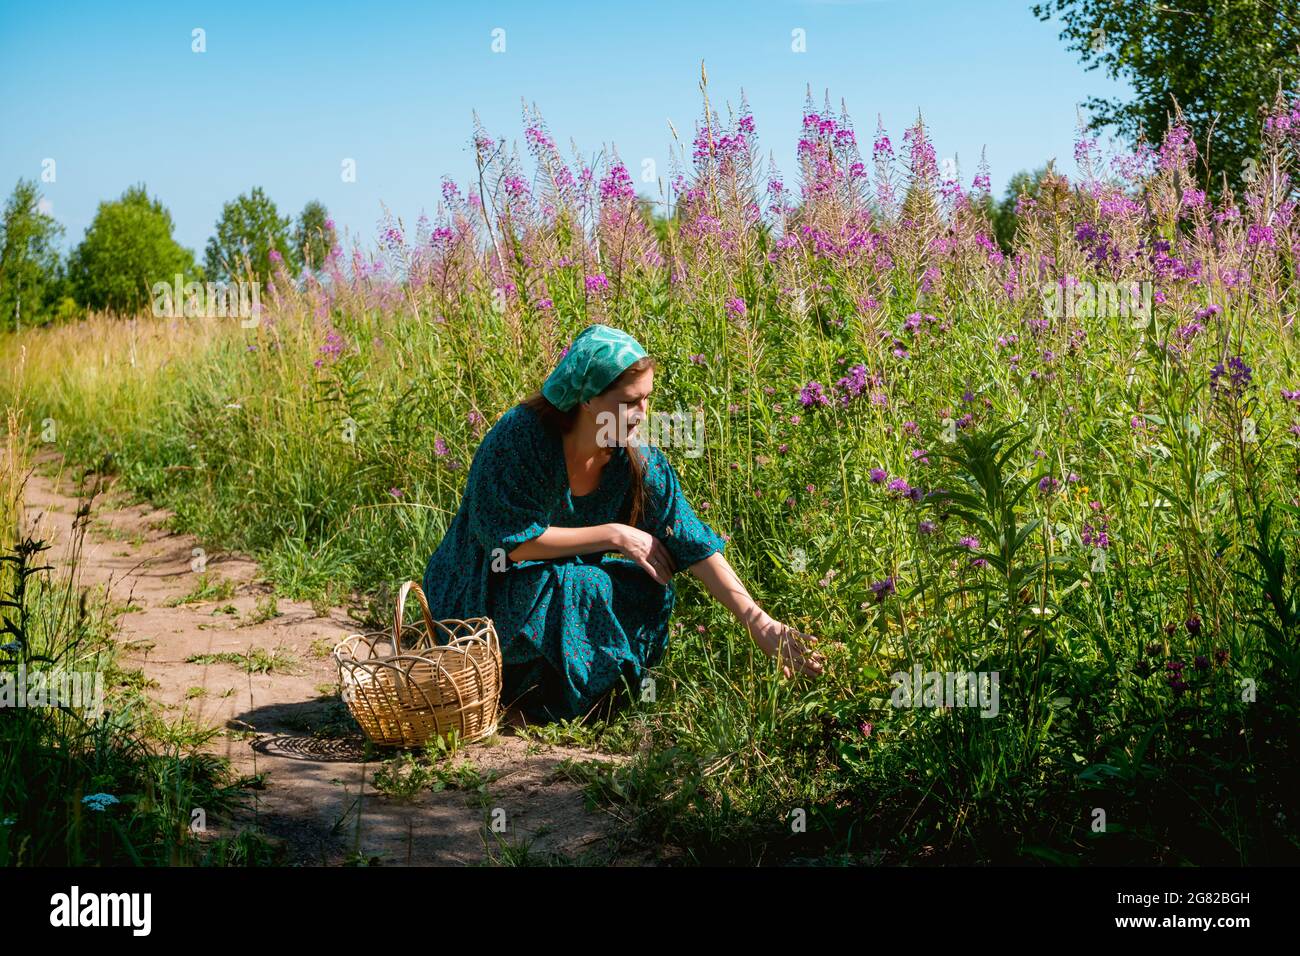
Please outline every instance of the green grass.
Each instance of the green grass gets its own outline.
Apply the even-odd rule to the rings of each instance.
[[[295,672],[299,664],[295,656],[278,648],[270,652],[260,646],[241,653],[233,651],[192,655],[184,659],[186,663],[206,665],[215,664],[227,664],[241,669],[249,673],[268,674],[274,672]]]
[[[212,577],[205,570],[194,583],[190,591],[185,594],[165,601],[163,606],[174,607],[194,603],[225,600],[234,596],[237,585],[234,581]]]

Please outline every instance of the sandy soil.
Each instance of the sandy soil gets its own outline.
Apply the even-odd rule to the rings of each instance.
[[[333,644],[361,628],[339,608],[319,617],[310,604],[278,600],[279,615],[255,624],[258,598],[271,592],[254,561],[238,554],[206,553],[207,578],[235,582],[232,597],[177,605],[202,578],[192,566],[197,539],[167,531],[168,511],[131,503],[108,479],[94,500],[78,575],[81,587],[103,586],[113,601],[136,607],[118,618],[123,667],[139,667],[158,684],[149,690],[171,719],[186,714],[205,726],[223,728],[203,749],[228,758],[238,775],[264,775],[264,786],[246,789],[248,808],[229,821],[207,820],[211,834],[253,824],[284,848],[286,864],[338,865],[355,850],[363,860],[383,865],[477,864],[502,855],[500,841],[517,845],[531,840],[532,853],[558,853],[575,862],[636,865],[656,862],[657,853],[626,840],[627,826],[606,810],[588,808],[580,786],[556,772],[563,759],[621,761],[620,756],[530,742],[504,722],[498,735],[468,746],[453,762],[470,761],[486,779],[496,775],[483,794],[463,789],[425,790],[408,802],[374,791],[379,759],[364,760],[361,734],[337,695],[337,669],[328,656]],[[46,452],[26,488],[26,519],[52,545],[46,559],[63,569],[79,503],[76,478],[63,472],[58,455]],[[189,657],[260,648],[294,656],[296,665],[256,674],[230,663],[186,663]],[[493,833],[493,820],[501,821],[504,810],[504,833]]]

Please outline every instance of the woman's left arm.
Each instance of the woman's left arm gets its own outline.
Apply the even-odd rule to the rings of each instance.
[[[809,646],[818,642],[816,637],[800,633],[774,619],[759,607],[720,550],[688,566],[687,570],[702,582],[711,595],[728,609],[747,629],[753,639],[768,656],[776,656],[779,650],[782,657],[782,671],[788,679],[794,670],[804,674],[818,675],[823,672],[824,658]]]

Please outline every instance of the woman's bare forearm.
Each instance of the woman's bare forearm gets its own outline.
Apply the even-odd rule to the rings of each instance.
[[[687,570],[699,579],[712,596],[731,611],[736,618],[748,628],[763,620],[766,614],[753,599],[721,552],[715,552],[708,557],[688,566]]]
[[[612,523],[578,528],[550,526],[541,535],[519,545],[507,555],[512,561],[539,560],[618,550],[618,525]]]

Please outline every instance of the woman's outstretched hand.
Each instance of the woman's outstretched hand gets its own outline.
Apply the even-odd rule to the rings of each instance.
[[[822,673],[825,661],[823,657],[810,646],[817,642],[818,638],[798,631],[764,613],[748,627],[751,635],[760,648],[771,658],[780,654],[783,674],[787,679],[795,672],[816,676]]]
[[[615,545],[617,550],[635,561],[661,585],[667,586],[676,570],[675,562],[667,548],[659,539],[647,532],[632,526],[620,524],[616,526]]]

